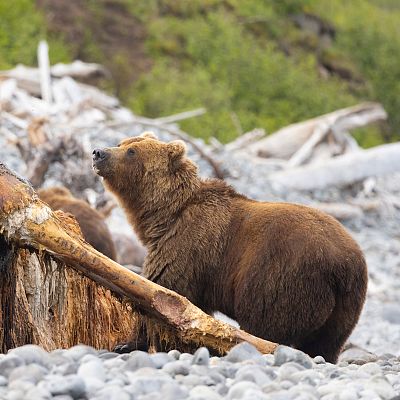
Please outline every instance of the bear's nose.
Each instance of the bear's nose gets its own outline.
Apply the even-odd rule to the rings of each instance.
[[[93,160],[97,161],[98,160],[102,160],[106,158],[107,154],[104,150],[100,149],[95,149],[92,154],[93,154]]]

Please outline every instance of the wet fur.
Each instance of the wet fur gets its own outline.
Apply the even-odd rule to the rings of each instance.
[[[103,176],[106,187],[117,196],[136,232],[149,251],[144,266],[144,276],[181,294],[208,313],[218,310],[237,321],[243,329],[255,335],[283,344],[295,346],[312,356],[321,355],[328,361],[336,362],[341,349],[357,322],[365,300],[367,285],[367,268],[361,249],[337,220],[315,209],[295,204],[259,202],[245,198],[221,180],[200,180],[196,167],[185,155],[185,146],[177,141],[166,144],[146,135],[125,140],[116,148],[104,149],[107,158],[93,162],[95,169]],[[128,154],[128,148],[134,149],[133,154]]]

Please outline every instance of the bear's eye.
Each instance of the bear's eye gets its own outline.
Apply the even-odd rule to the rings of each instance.
[[[136,153],[134,149],[130,148],[127,150],[127,155],[130,156],[136,155],[134,154]]]

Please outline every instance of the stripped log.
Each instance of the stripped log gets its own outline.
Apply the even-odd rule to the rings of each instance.
[[[322,189],[333,186],[340,187],[344,187],[363,180],[369,177],[377,177],[396,172],[400,172],[400,143],[392,143],[379,146],[366,150],[350,153],[327,160],[299,167],[281,171],[269,175],[268,179],[276,188],[283,187],[291,189],[309,191]]]
[[[246,147],[246,151],[262,157],[269,157],[287,159],[292,167],[303,164],[312,157],[312,154],[318,144],[327,139],[329,134],[331,145],[337,144],[342,148],[341,153],[354,150],[354,141],[346,134],[351,130],[374,122],[383,120],[387,118],[387,115],[381,104],[375,103],[362,103],[355,106],[342,109],[305,121],[293,124],[283,128],[265,138]],[[337,155],[337,148],[333,146],[333,155]]]
[[[204,345],[221,354],[227,352],[233,345],[246,340],[264,353],[269,353],[275,350],[277,344],[253,336],[248,333],[214,319],[189,302],[186,298],[141,277],[116,263],[94,249],[72,230],[43,203],[39,200],[32,187],[1,164],[0,169],[0,227],[2,234],[7,237],[9,241],[24,245],[28,245],[51,254],[56,258],[66,263],[90,278],[110,289],[114,292],[129,298],[145,313],[171,329],[181,342],[199,345]]]

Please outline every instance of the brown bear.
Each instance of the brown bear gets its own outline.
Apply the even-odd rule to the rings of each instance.
[[[50,187],[50,188],[38,190],[38,194],[41,200],[48,204],[54,210],[60,210],[72,214],[79,223],[84,239],[96,249],[111,259],[116,260],[116,250],[111,235],[102,215],[94,209],[85,201],[75,198],[67,188],[63,187]]]
[[[260,202],[245,197],[221,180],[199,178],[195,164],[185,156],[185,145],[180,141],[165,143],[148,133],[124,140],[116,147],[93,150],[93,168],[103,179],[106,187],[117,196],[133,227],[149,251],[144,264],[144,275],[149,279],[183,295],[206,312],[220,311],[237,321],[243,329],[257,336],[282,344],[293,346],[313,356],[320,355],[333,364],[358,320],[365,299],[367,287],[367,268],[362,252],[357,244],[337,220],[315,209],[298,204]]]

